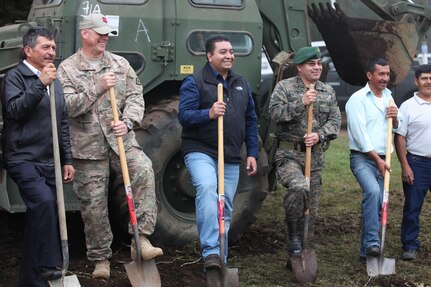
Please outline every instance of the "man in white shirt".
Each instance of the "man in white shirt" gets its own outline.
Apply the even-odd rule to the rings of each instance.
[[[431,137],[431,65],[420,65],[415,72],[415,83],[419,90],[413,97],[406,101],[401,105],[400,110],[404,119],[400,127],[396,132],[394,141],[398,158],[401,164],[403,187],[405,198],[401,228],[401,239],[403,251],[402,259],[407,260],[412,260],[416,259],[417,251],[420,247],[419,234],[419,218],[425,197],[431,186],[431,147],[428,142]]]

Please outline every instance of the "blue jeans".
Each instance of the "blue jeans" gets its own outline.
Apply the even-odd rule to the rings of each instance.
[[[363,198],[361,203],[362,217],[361,246],[360,244],[360,256],[366,256],[366,249],[372,246],[380,246],[379,232],[381,220],[381,212],[383,197],[383,178],[373,160],[365,154],[355,153],[350,155],[350,167],[352,172],[363,191]]]
[[[199,235],[202,252],[204,258],[211,254],[220,254],[218,216],[218,204],[217,175],[218,171],[217,160],[206,154],[199,152],[192,152],[185,155],[185,163],[192,179],[193,185],[196,189],[196,196],[195,200],[197,228]],[[233,208],[233,202],[236,192],[239,176],[239,164],[225,164],[224,169],[225,179],[224,177],[225,187],[225,208],[224,212],[225,224],[226,248],[224,262],[227,263],[227,256],[228,252],[227,248],[228,234]]]
[[[403,187],[405,198],[402,223],[401,228],[401,241],[404,250],[417,250],[420,246],[420,242],[418,239],[420,229],[419,226],[419,218],[425,197],[431,186],[431,158],[429,158],[408,154],[407,157],[408,162],[414,174],[414,179],[413,186],[403,182]]]

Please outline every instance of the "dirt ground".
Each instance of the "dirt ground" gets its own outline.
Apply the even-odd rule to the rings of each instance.
[[[94,287],[111,286],[122,287],[131,286],[127,277],[123,264],[129,262],[129,246],[130,242],[126,239],[115,238],[113,245],[113,257],[111,260],[111,278],[108,280],[99,280],[91,279],[91,274],[93,270],[93,266],[90,262],[86,260],[85,251],[85,245],[82,222],[78,213],[67,213],[70,261],[69,271],[77,276],[82,287]],[[156,260],[158,269],[161,277],[162,286],[167,287],[179,286],[184,287],[206,286],[206,278],[202,272],[202,261],[197,244],[192,244],[183,248],[178,248],[167,246],[161,246],[164,251],[164,255]],[[23,214],[11,214],[0,212],[0,287],[17,287],[20,265],[22,234],[25,219]],[[248,236],[243,237],[241,245],[234,246],[236,253],[246,252],[250,252],[250,249],[256,249],[252,246],[260,244],[260,252],[270,252],[271,246],[262,244],[263,241],[267,240],[266,235],[252,234]],[[159,246],[161,244],[154,243]]]
[[[68,214],[68,228],[70,260],[69,271],[76,275],[80,282],[81,286],[90,287],[115,286],[120,287],[131,286],[127,277],[123,264],[130,261],[129,243],[127,239],[114,239],[113,248],[113,257],[111,261],[111,278],[108,280],[97,280],[91,279],[91,274],[93,270],[93,266],[90,262],[86,260],[85,251],[85,245],[82,222],[79,217],[78,213]],[[202,262],[198,251],[183,249],[180,251],[173,247],[163,246],[164,256],[157,259],[157,264],[163,286],[205,286],[205,278],[202,272]],[[13,287],[18,285],[18,280],[20,265],[22,234],[24,223],[24,214],[9,214],[0,212],[0,287]]]
[[[123,264],[129,262],[129,243],[127,239],[114,238],[113,247],[113,257],[111,261],[111,278],[107,280],[99,280],[91,279],[91,274],[94,266],[86,260],[83,227],[78,213],[67,214],[68,226],[70,261],[69,271],[78,277],[81,287],[99,287],[108,286],[125,287],[131,286],[127,277]],[[157,266],[160,274],[163,287],[185,287],[206,286],[206,279],[202,272],[202,261],[197,243],[181,248],[162,246],[165,255],[157,259]],[[24,222],[24,214],[10,214],[0,212],[0,287],[17,287],[18,281],[21,251],[22,233]],[[272,224],[270,228],[266,227],[258,228],[250,228],[236,245],[230,247],[235,255],[241,257],[251,253],[264,256],[278,252],[285,249],[283,234],[282,230],[274,231],[283,227],[277,224]],[[376,279],[372,285],[365,284],[364,286],[399,287],[412,287],[421,286],[430,287],[431,285],[417,285],[403,278],[391,276],[384,276]],[[325,220],[319,220],[316,224],[316,232],[324,237],[336,234],[342,234],[351,231],[340,228],[331,228]],[[364,285],[348,284],[344,286],[362,286]],[[340,222],[339,226],[349,226]],[[251,266],[257,262],[248,262]],[[286,286],[298,286],[290,283]],[[318,286],[331,286],[325,284]],[[256,287],[265,285],[252,285]],[[422,256],[428,257],[429,253]]]

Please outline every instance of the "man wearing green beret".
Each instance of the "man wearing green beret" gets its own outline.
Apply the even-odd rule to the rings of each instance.
[[[302,47],[295,55],[293,61],[297,69],[297,75],[280,81],[275,87],[270,100],[269,110],[276,127],[276,134],[279,144],[275,158],[276,174],[278,182],[286,188],[284,203],[288,233],[287,247],[289,256],[286,267],[291,268],[290,260],[291,256],[300,256],[302,252],[303,224],[304,211],[308,208],[310,212],[309,233],[309,244],[313,244],[314,234],[314,225],[318,208],[322,182],[321,173],[324,162],[323,152],[328,148],[329,142],[337,137],[341,123],[341,115],[333,88],[319,81],[322,71],[322,65],[319,48],[314,47]],[[306,145],[311,147],[311,169],[310,186],[308,186],[304,173]],[[312,132],[307,135],[307,110],[311,103],[313,106]]]

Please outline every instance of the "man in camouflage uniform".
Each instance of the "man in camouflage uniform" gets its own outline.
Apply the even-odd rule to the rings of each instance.
[[[117,33],[107,23],[106,18],[100,14],[92,14],[83,18],[80,24],[82,47],[79,51],[61,63],[59,70],[59,78],[62,82],[70,119],[70,130],[74,163],[77,173],[74,183],[74,191],[81,203],[81,212],[85,227],[88,260],[96,262],[92,278],[110,278],[109,259],[112,255],[111,245],[113,237],[108,218],[107,201],[110,168],[116,173],[121,173],[117,142],[117,137],[123,137],[124,144],[134,197],[142,250],[142,259],[147,260],[163,254],[162,249],[153,247],[146,237],[153,233],[156,221],[157,209],[155,190],[154,174],[151,161],[141,149],[135,138],[133,126],[140,126],[144,113],[144,103],[142,87],[133,69],[125,59],[105,50],[109,33]],[[114,123],[112,110],[108,91],[111,87],[115,87],[119,117],[121,121]],[[132,242],[132,258],[135,258],[134,242]]]
[[[322,70],[322,64],[319,49],[315,47],[304,47],[297,52],[293,61],[297,68],[297,76],[280,81],[276,86],[271,97],[269,110],[272,118],[276,125],[276,133],[279,143],[275,158],[277,179],[287,190],[284,202],[286,213],[286,221],[288,228],[288,242],[287,246],[289,258],[293,256],[299,256],[302,251],[303,215],[306,208],[310,209],[309,237],[311,242],[314,234],[314,224],[318,208],[321,189],[321,172],[324,162],[323,152],[327,149],[329,142],[337,137],[341,123],[341,116],[333,88],[319,81]],[[307,184],[304,173],[306,145],[312,148],[310,188]],[[307,135],[307,107],[313,103],[313,111],[312,132]],[[286,267],[290,268],[290,258]]]

